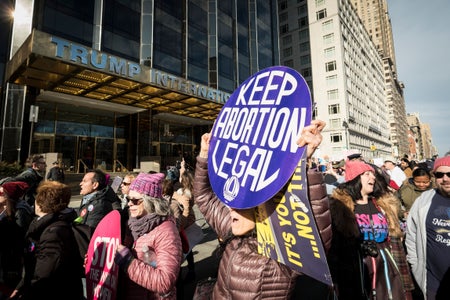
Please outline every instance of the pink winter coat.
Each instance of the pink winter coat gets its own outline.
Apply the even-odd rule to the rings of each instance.
[[[146,234],[138,238],[134,244],[132,251],[135,258],[131,262],[126,271],[128,278],[125,279],[124,288],[119,287],[119,294],[125,294],[118,297],[129,300],[162,299],[176,299],[176,283],[180,269],[182,254],[182,250],[180,236],[177,228],[173,220],[167,220]],[[144,253],[148,248],[148,256]]]

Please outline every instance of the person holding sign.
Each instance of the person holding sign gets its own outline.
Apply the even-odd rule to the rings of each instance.
[[[124,282],[119,282],[118,299],[176,299],[176,283],[180,268],[182,256],[182,247],[179,232],[170,211],[169,202],[162,198],[162,185],[165,175],[161,173],[149,174],[141,172],[131,184],[128,196],[129,215],[128,230],[125,236],[124,245],[119,245],[115,255],[115,261],[122,271]]]
[[[296,280],[300,274],[283,264],[275,260],[259,254],[256,233],[256,223],[255,214],[256,208],[240,209],[233,209],[222,202],[212,188],[208,174],[208,157],[211,133],[202,135],[201,148],[196,164],[194,187],[194,197],[197,205],[207,221],[218,235],[219,239],[223,240],[223,254],[220,262],[217,281],[212,292],[212,299],[289,299],[293,292]],[[322,174],[312,171],[308,171],[308,186],[311,202],[314,207],[314,212],[325,248],[330,244],[330,222],[328,207],[328,201],[323,183]],[[325,125],[323,121],[313,120],[310,125],[304,127],[301,132],[301,136],[297,143],[298,147],[307,146],[307,155],[309,159],[322,140],[321,132]]]
[[[82,263],[78,248],[71,225],[77,215],[74,209],[68,207],[71,196],[71,190],[68,186],[56,181],[45,181],[38,187],[35,202],[35,210],[37,217],[32,221],[26,234],[27,244],[25,256],[25,275],[10,298],[15,299],[42,299],[55,300],[59,299],[78,300],[82,299],[83,295],[82,283],[80,275],[80,267]]]
[[[398,200],[387,192],[387,183],[383,177],[377,179],[374,167],[359,160],[347,160],[345,166],[345,182],[338,186],[333,192],[330,199],[330,207],[333,225],[333,236],[331,248],[328,254],[328,260],[337,295],[341,299],[410,299],[411,295],[410,290],[412,283],[406,263],[406,258],[401,243],[402,234],[398,217]],[[408,293],[404,287],[408,287]]]

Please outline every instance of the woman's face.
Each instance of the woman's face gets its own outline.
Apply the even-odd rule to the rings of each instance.
[[[122,194],[127,195],[129,192],[129,188],[132,180],[130,176],[125,176],[121,184],[121,190]]]
[[[417,190],[423,191],[428,189],[431,183],[431,178],[426,175],[422,175],[424,176],[417,176],[413,178],[413,183]]]
[[[6,209],[7,199],[5,194],[4,193],[3,187],[0,187],[0,212],[2,212]]]
[[[127,199],[128,197],[128,202],[130,217],[139,218],[147,214],[148,213],[145,209],[143,203],[143,195],[133,190],[130,190]]]
[[[236,236],[241,236],[246,234],[252,231],[255,227],[254,208],[248,209],[236,209],[230,208],[231,223],[232,233]]]
[[[360,175],[361,179],[361,184],[362,186],[361,191],[361,195],[363,196],[368,195],[373,192],[375,182],[375,178],[376,178],[374,173],[370,171],[367,171]]]

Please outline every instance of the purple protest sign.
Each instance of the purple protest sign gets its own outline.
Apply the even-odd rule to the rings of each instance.
[[[208,156],[208,170],[211,184],[214,191],[221,200],[229,206],[235,208],[248,208],[257,206],[273,197],[289,180],[306,148],[299,148],[296,143],[303,128],[311,123],[311,98],[308,86],[302,76],[295,70],[282,66],[277,66],[265,69],[248,78],[230,97],[219,114],[213,127]]]

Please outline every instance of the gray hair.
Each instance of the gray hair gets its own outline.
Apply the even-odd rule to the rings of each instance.
[[[161,216],[167,216],[171,215],[171,212],[169,203],[167,200],[160,198],[151,197],[147,195],[144,194],[142,198],[143,198],[143,205],[145,210],[149,213],[154,213]]]

